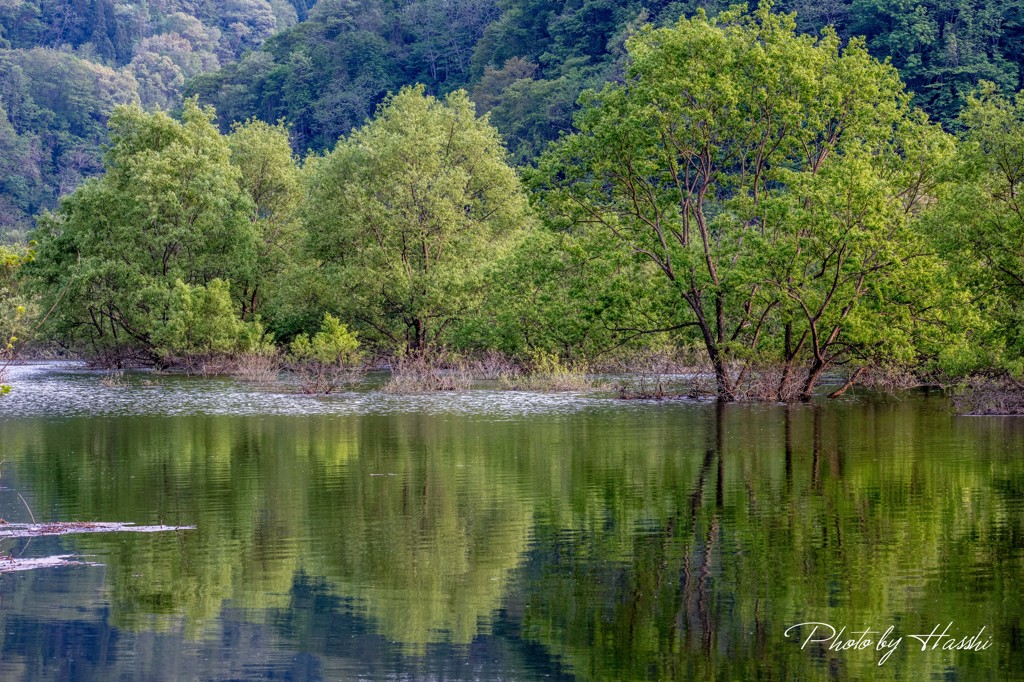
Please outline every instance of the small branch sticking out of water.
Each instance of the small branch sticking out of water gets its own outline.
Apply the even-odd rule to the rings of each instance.
[[[21,501],[25,508],[29,510],[29,517],[32,518],[32,524],[35,525],[36,523],[36,515],[32,513],[32,507],[30,507],[28,502],[25,501],[25,498],[22,497],[22,494],[18,493],[16,498]]]

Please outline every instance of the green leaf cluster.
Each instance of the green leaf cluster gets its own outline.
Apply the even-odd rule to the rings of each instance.
[[[264,340],[264,331],[259,321],[245,322],[240,319],[230,296],[230,285],[223,280],[214,279],[204,286],[190,286],[178,279],[171,292],[167,316],[153,331],[153,344],[160,353],[167,355],[199,355],[245,353],[269,350]]]
[[[24,295],[18,277],[19,269],[35,255],[31,249],[12,248],[0,245],[0,343],[0,396],[6,395],[12,388],[3,382],[6,366],[14,357],[17,344],[30,334],[30,330],[26,328],[30,303]]]
[[[212,123],[212,113],[189,102],[180,123],[163,113],[147,114],[137,108],[126,107],[116,110],[111,119],[112,141],[106,156],[107,175],[90,181],[65,200],[58,211],[40,219],[38,258],[26,269],[31,285],[48,306],[60,295],[62,300],[50,321],[52,334],[66,343],[90,348],[95,353],[118,352],[131,348],[159,357],[160,335],[174,316],[192,305],[180,285],[205,287],[217,280],[232,281],[232,297],[240,297],[255,285],[260,236],[251,218],[252,204],[239,184],[240,172],[232,163],[229,142]],[[227,285],[222,283],[209,290],[209,303],[222,301]],[[236,305],[237,316],[243,313],[242,306]]]
[[[299,334],[290,345],[291,356],[298,362],[313,362],[328,366],[345,366],[354,364],[358,359],[359,342],[355,333],[350,332],[340,320],[329,313],[325,313],[320,329],[311,337],[305,333]]]
[[[963,127],[954,177],[942,199],[935,226],[945,256],[974,301],[980,320],[972,330],[973,368],[1004,369],[1018,377],[1024,376],[1024,220],[1020,196],[1024,181],[1024,91],[1011,98],[1001,95],[993,83],[985,83],[971,96],[960,118]]]

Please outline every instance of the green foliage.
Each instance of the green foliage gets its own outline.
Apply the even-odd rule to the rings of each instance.
[[[982,323],[977,326],[972,342],[977,351],[976,367],[1004,368],[1018,377],[1024,375],[1024,244],[1024,217],[1019,201],[1024,179],[1024,93],[1011,98],[1001,95],[994,84],[986,83],[971,96],[960,119],[964,129],[952,188],[942,201],[937,227],[945,236],[945,253],[958,275],[970,288],[976,299]]]
[[[704,345],[723,398],[735,398],[752,365],[770,360],[787,366],[778,390],[780,400],[790,396],[791,367],[806,367],[797,393],[807,399],[825,370],[850,361],[907,361],[919,353],[912,341],[921,335],[922,312],[934,307],[933,288],[918,288],[923,278],[938,284],[942,278],[924,240],[913,236],[913,219],[927,205],[933,168],[950,147],[941,134],[911,112],[896,70],[869,57],[862,42],[852,41],[844,49],[834,32],[817,39],[796,34],[793,19],[762,7],[754,13],[728,12],[711,21],[702,14],[663,30],[646,27],[627,43],[631,59],[625,82],[587,96],[587,105],[575,122],[581,132],[565,138],[544,157],[533,176],[540,205],[554,229],[607,232],[622,253],[647,262],[675,293],[676,307]]]
[[[359,343],[355,334],[349,331],[345,325],[337,318],[326,312],[319,330],[311,338],[305,333],[299,334],[290,345],[291,355],[297,362],[311,362],[327,365],[345,366],[353,364],[358,361],[358,353]]]
[[[601,232],[573,233],[534,230],[503,257],[495,261],[487,271],[484,303],[476,312],[470,312],[453,334],[453,346],[465,349],[496,349],[509,356],[527,358],[538,352],[554,354],[567,359],[591,359],[615,349],[663,343],[670,331],[673,326],[671,307],[665,300],[666,292],[651,274],[649,265],[622,255],[611,236]]]
[[[1024,7],[1019,0],[970,0],[954,3],[942,0],[909,1],[905,0],[852,0],[849,9],[850,20],[846,30],[853,35],[865,35],[869,49],[879,58],[890,57],[915,95],[915,101],[933,116],[948,124],[954,122],[967,94],[983,79],[996,82],[1005,94],[1021,88],[1024,57],[1020,44],[1024,36]]]
[[[361,369],[357,365],[360,359],[359,344],[356,334],[349,331],[339,319],[328,313],[324,315],[319,329],[311,338],[305,333],[301,333],[290,343],[290,355],[292,367],[297,371],[302,390],[307,393],[332,393],[339,385],[356,383],[361,374]]]
[[[595,382],[587,375],[588,369],[586,363],[567,363],[556,354],[543,351],[536,351],[531,354],[525,373],[500,377],[500,383],[506,387],[515,390],[540,391],[580,391],[593,388]]]
[[[197,78],[189,83],[186,91],[217,107],[227,121],[242,120],[255,116],[269,122],[284,119],[288,122],[298,149],[327,149],[341,136],[364,122],[387,93],[412,80],[412,76],[404,77],[387,36],[402,37],[401,30],[392,31],[398,18],[392,15],[386,21],[377,2],[320,1],[313,9],[308,20],[274,37],[261,49],[217,73]]]
[[[766,339],[786,361],[800,357],[800,344],[807,344],[812,372],[843,364],[914,369],[922,373],[946,367],[964,352],[966,319],[970,316],[968,300],[940,255],[926,218],[953,150],[952,139],[920,119],[911,117],[901,122],[891,137],[851,144],[835,153],[816,173],[795,174],[786,180],[790,190],[776,198],[768,208],[773,219],[785,227],[766,257],[767,281],[781,297],[779,313],[790,336],[789,348],[781,335]]]
[[[171,292],[166,319],[158,324],[152,333],[152,343],[163,355],[195,355],[247,353],[264,349],[262,326],[257,322],[243,322],[238,316],[237,308],[231,300],[229,283],[219,279],[214,279],[205,286],[190,286],[178,279]]]
[[[14,358],[17,344],[25,338],[29,332],[25,325],[28,314],[28,302],[21,291],[20,283],[17,278],[18,270],[34,257],[32,250],[11,248],[0,245],[0,340],[3,344],[0,348],[0,397],[10,392],[10,386],[2,383],[7,366]]]
[[[302,239],[298,212],[302,188],[299,166],[291,151],[287,130],[280,124],[273,126],[253,119],[243,124],[236,124],[228,138],[232,166],[238,169],[240,188],[248,200],[247,212],[257,240],[255,257],[239,284],[243,319],[250,319],[255,315],[266,312],[272,324],[277,323],[283,295],[282,279],[288,269],[296,267],[296,254]]]
[[[107,175],[90,181],[62,202],[59,210],[40,219],[38,257],[27,270],[33,288],[49,305],[61,291],[66,293],[51,321],[51,332],[59,341],[99,353],[138,351],[159,355],[156,331],[170,320],[178,280],[189,286],[204,286],[216,279],[232,281],[235,296],[251,287],[259,244],[256,226],[248,218],[251,202],[239,186],[240,171],[232,165],[229,141],[212,125],[212,113],[189,102],[180,123],[161,113],[147,114],[132,106],[118,109],[111,118],[112,141],[106,157]]]
[[[59,51],[34,48],[14,51],[0,50],[0,147],[4,152],[0,157],[0,238],[15,239],[23,237],[31,226],[31,215],[54,205],[56,196],[74,189],[82,179],[99,171],[100,146],[106,138],[105,121],[116,105],[138,103],[137,84],[132,76]]]
[[[527,74],[530,63],[511,62],[499,71],[489,67],[473,93],[474,99],[508,141],[515,161],[521,164],[529,163],[564,131],[571,130],[573,117],[577,109],[577,101],[586,87],[601,87],[604,71],[596,68],[572,68],[555,77],[541,79]]]
[[[445,331],[481,302],[485,263],[500,255],[528,221],[526,201],[515,172],[508,166],[496,131],[483,119],[478,119],[465,93],[457,91],[443,100],[425,96],[422,88],[405,88],[381,106],[376,118],[344,140],[326,157],[308,161],[308,199],[304,211],[308,253],[322,264],[322,275],[341,296],[330,304],[356,323],[364,336],[394,349],[422,350],[443,342]]]
[[[197,77],[188,84],[187,91],[216,106],[228,122],[256,116],[266,121],[287,120],[295,135],[297,149],[325,149],[370,117],[387,94],[412,83],[424,84],[430,93],[439,95],[478,84],[473,96],[483,111],[495,110],[495,120],[518,161],[526,161],[571,124],[576,98],[585,87],[599,85],[621,53],[621,41],[645,2],[615,3],[599,0],[576,3],[420,0],[399,4],[322,0],[311,10],[308,20],[270,39],[263,48],[215,74]],[[506,69],[508,62],[533,65],[533,70]]]
[[[153,35],[179,35],[191,39],[199,32],[206,34],[203,46],[223,57],[236,57],[243,51],[257,46],[278,28],[279,19],[290,26],[297,18],[294,8],[281,0],[230,0],[219,2],[184,0],[170,0],[157,3],[136,1],[96,0],[69,2],[65,0],[25,0],[0,4],[0,30],[9,47],[16,49],[39,47],[72,49],[96,62],[117,66],[127,65],[138,53],[140,44]]]

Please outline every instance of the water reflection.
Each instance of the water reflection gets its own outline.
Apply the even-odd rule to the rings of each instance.
[[[856,399],[814,406],[635,405],[589,398],[568,411],[518,413],[486,396],[468,412],[469,393],[452,412],[404,407],[352,407],[325,414],[163,414],[158,406],[135,405],[128,415],[55,419],[47,414],[0,413],[6,463],[0,514],[12,521],[25,514],[12,490],[21,490],[39,518],[193,524],[197,530],[164,536],[93,536],[53,541],[105,565],[0,579],[6,637],[0,671],[4,678],[59,677],[74,651],[91,650],[82,679],[167,669],[206,679],[425,676],[453,678],[533,678],[542,674],[587,679],[927,679],[935,675],[975,679],[1020,679],[1024,516],[1024,430],[1016,420],[954,418],[937,395],[900,401]],[[909,640],[880,667],[875,652],[838,652],[783,637],[788,626],[808,620],[916,634],[951,621],[964,634],[985,626],[996,638],[985,652],[914,651]],[[46,648],[56,635],[69,649]],[[185,382],[186,396],[203,384]]]

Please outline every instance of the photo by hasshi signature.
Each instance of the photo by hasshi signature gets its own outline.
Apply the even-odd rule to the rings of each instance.
[[[849,630],[845,625],[839,628],[825,622],[803,622],[791,626],[785,630],[784,637],[802,638],[801,649],[805,649],[810,645],[823,645],[828,651],[869,650],[882,652],[878,662],[879,666],[884,665],[888,659],[902,644],[904,637],[895,635],[895,626],[891,625],[884,630],[870,627],[858,630]],[[920,643],[920,651],[939,650],[960,650],[981,652],[991,647],[993,643],[992,637],[986,634],[987,626],[982,626],[976,634],[957,637],[953,622],[944,625],[938,624],[928,634],[907,634],[905,637]],[[908,646],[917,647],[911,642]]]

